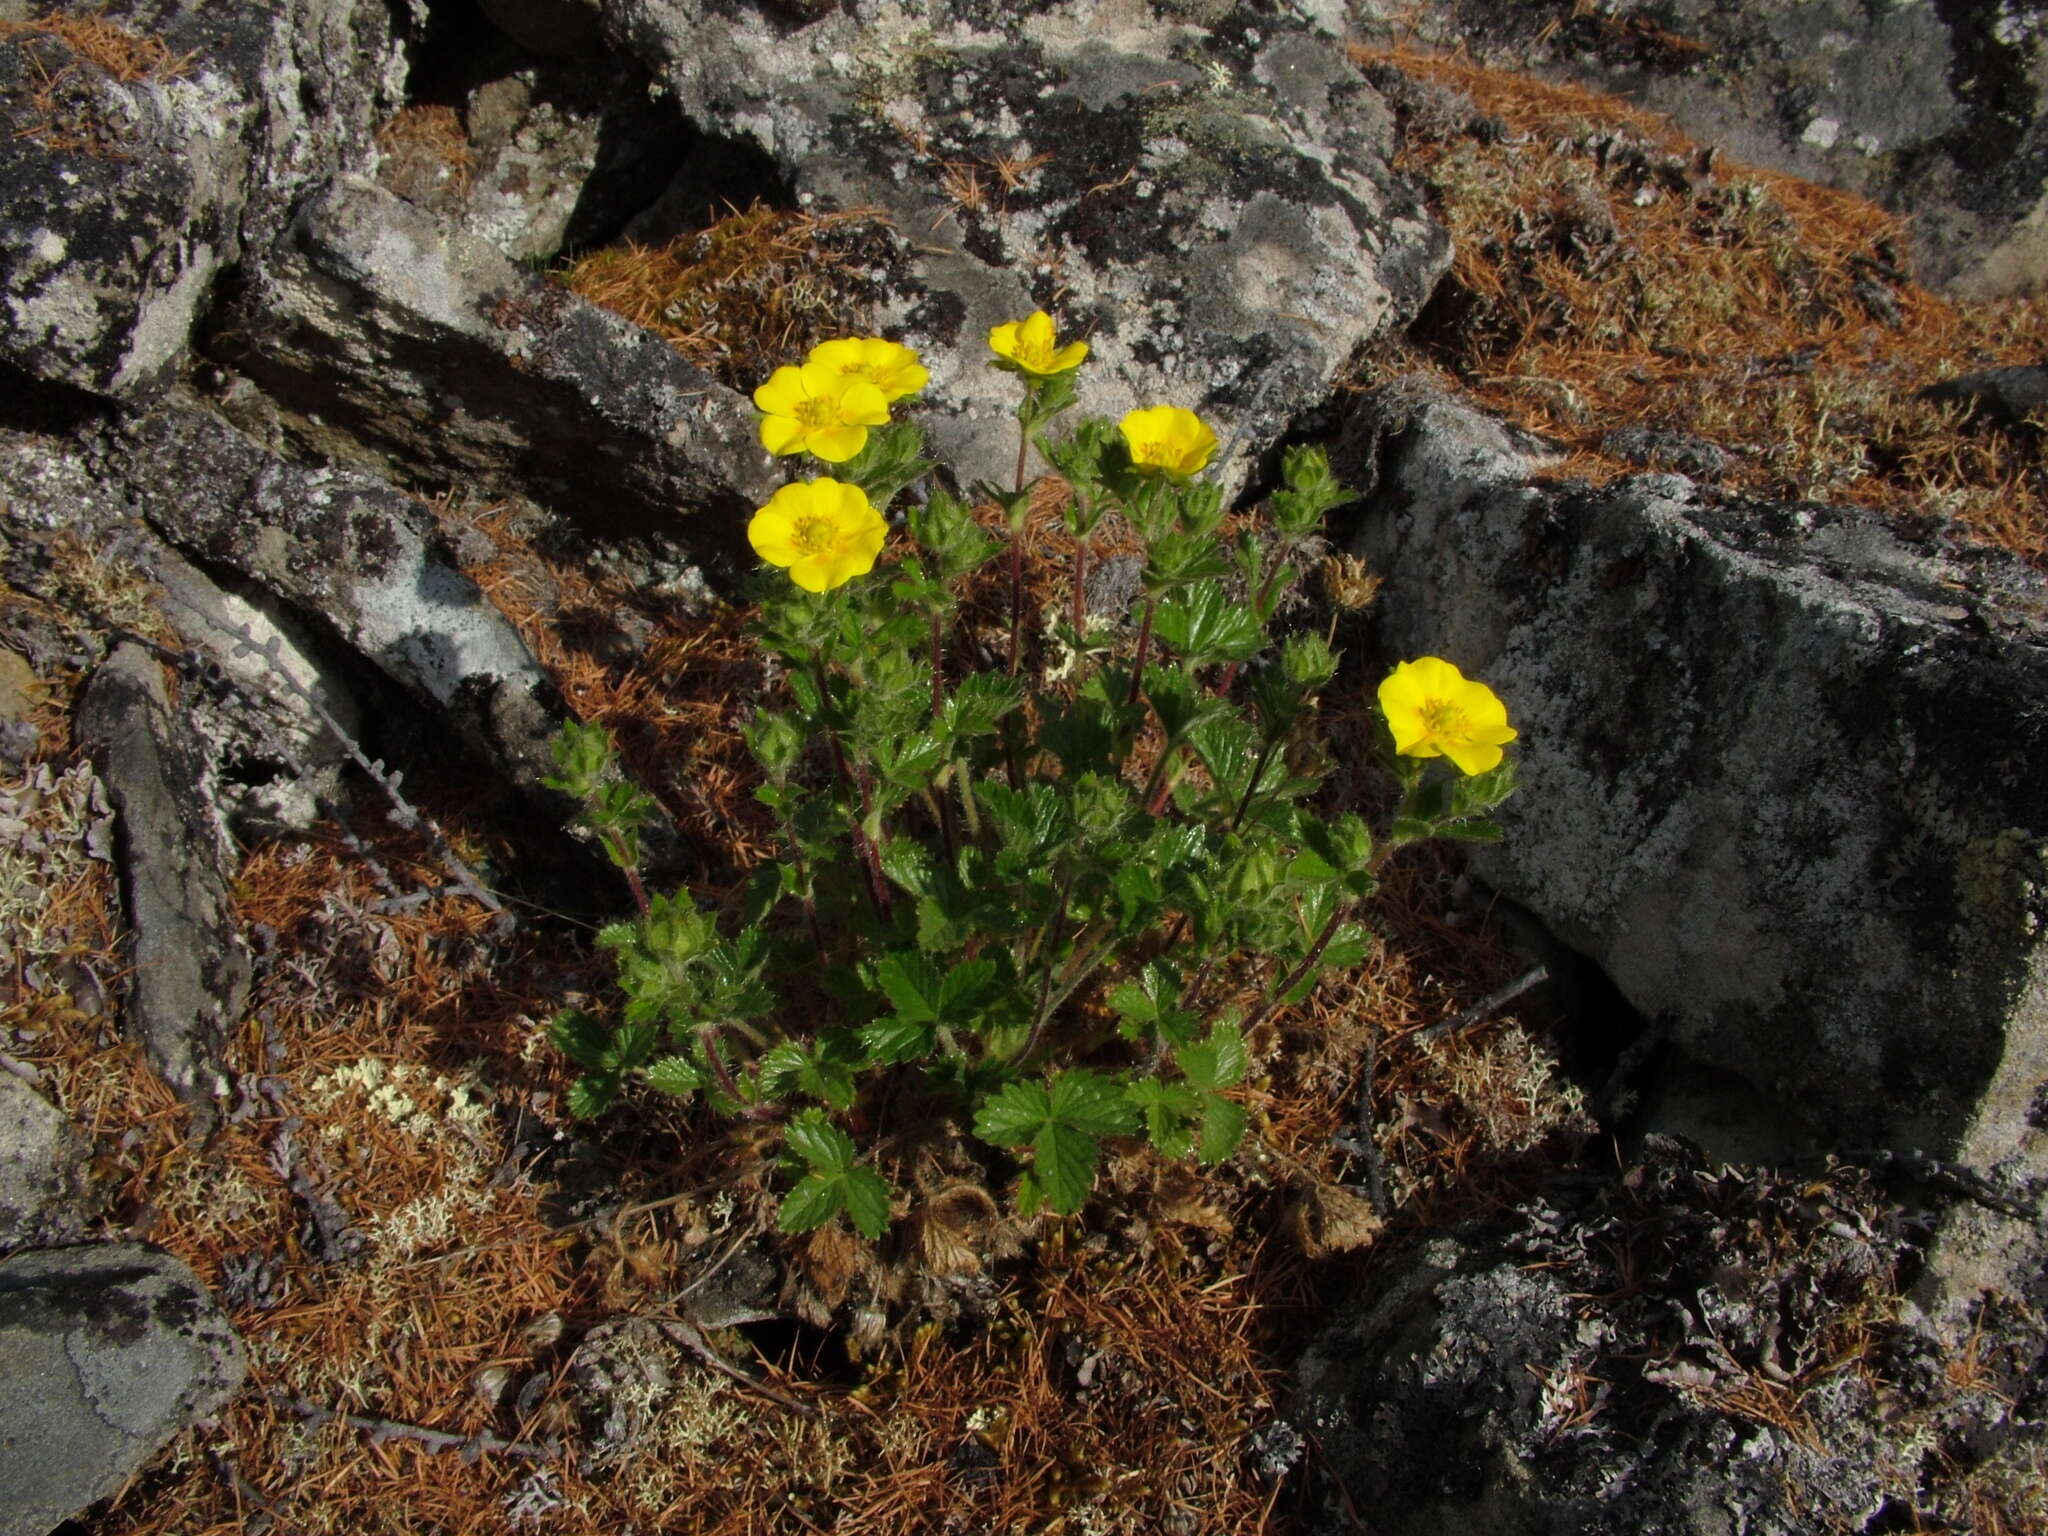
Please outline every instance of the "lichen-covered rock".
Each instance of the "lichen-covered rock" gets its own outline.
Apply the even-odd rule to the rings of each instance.
[[[1901,1324],[1898,1284],[1915,1246],[1910,1222],[1859,1170],[1838,1167],[1813,1177],[1704,1166],[1680,1144],[1654,1139],[1619,1182],[1525,1207],[1508,1223],[1436,1239],[1393,1258],[1299,1362],[1292,1419],[1316,1438],[1337,1481],[1387,1536],[1469,1532],[1493,1536],[1783,1536],[1865,1531],[1880,1516],[1968,1510],[1977,1473],[2025,1469],[2043,1441],[2023,1402],[2045,1341],[2023,1311],[1990,1315],[1970,1372],[1944,1372],[1926,1341]]]
[[[296,417],[300,434],[338,457],[368,459],[421,481],[523,495],[603,535],[620,536],[690,526],[709,557],[739,558],[745,512],[778,484],[756,439],[753,409],[741,396],[692,367],[651,334],[536,277],[481,240],[455,231],[370,181],[344,178],[303,213],[290,246],[273,254],[231,310],[221,352]]]
[[[126,483],[133,506],[162,536],[194,556],[252,580],[328,628],[423,704],[520,787],[539,795],[541,778],[554,771],[547,742],[564,717],[558,695],[510,623],[452,562],[423,506],[373,478],[340,470],[303,468],[278,459],[220,419],[191,405],[171,399],[92,444],[105,473]],[[204,614],[185,613],[184,622],[205,630]]]
[[[2030,291],[2048,280],[2048,7],[2039,0],[1954,0],[1874,4],[1859,0],[1656,0],[1603,0],[1560,17],[1548,8],[1494,0],[1368,0],[1367,14],[1405,39],[1458,47],[1502,66],[1568,76],[1670,116],[1687,134],[1722,146],[1732,158],[1853,190],[1906,214],[1922,280],[1979,298]]]
[[[1114,0],[1035,7],[897,3],[814,9],[690,0],[605,0],[607,30],[656,74],[697,128],[756,147],[809,207],[882,207],[909,243],[911,260],[885,278],[874,316],[881,330],[921,349],[934,375],[924,418],[944,458],[966,477],[1007,478],[1015,459],[1014,389],[985,369],[988,328],[1043,306],[1093,347],[1086,378],[1088,408],[1115,416],[1135,406],[1173,402],[1205,414],[1241,451],[1225,470],[1229,480],[1326,390],[1360,344],[1413,316],[1448,262],[1448,240],[1389,166],[1393,119],[1333,36],[1287,8],[1233,10],[1211,29],[1162,18],[1156,8]]]
[[[127,395],[160,381],[180,358],[219,273],[273,238],[306,192],[340,168],[369,164],[374,126],[395,100],[403,67],[388,7],[368,0],[293,0],[270,6],[212,6],[195,0],[121,0],[116,5],[57,7],[48,23],[0,36],[0,356],[34,376],[105,394]]]
[[[219,1410],[239,1387],[245,1368],[241,1344],[218,1305],[189,1266],[161,1250],[136,1243],[37,1250],[0,1263],[0,1407],[0,1536],[42,1536],[85,1507],[113,1493],[185,1427]]]
[[[1674,476],[1634,476],[1597,491],[1535,487],[1499,426],[1447,401],[1393,389],[1370,397],[1354,453],[1377,462],[1382,478],[1355,545],[1386,580],[1379,631],[1390,654],[1440,653],[1496,688],[1520,729],[1521,790],[1504,810],[1504,841],[1477,854],[1479,871],[1603,967],[1637,1010],[1666,1022],[1680,1046],[1802,1105],[1834,1144],[1911,1148],[2048,1175],[2042,1092],[2048,1077],[2048,774],[2048,586],[2007,555],[1913,538],[1860,509],[1759,503],[1716,493]]]
[[[20,1247],[76,1241],[83,1236],[90,1211],[90,1190],[86,1165],[92,1149],[70,1120],[20,1077],[0,1069],[0,1252]]]

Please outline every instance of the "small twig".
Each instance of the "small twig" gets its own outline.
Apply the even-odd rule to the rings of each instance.
[[[1375,1024],[1370,1027],[1366,1053],[1363,1060],[1352,1136],[1338,1134],[1331,1139],[1340,1149],[1363,1163],[1366,1169],[1368,1194],[1374,1209],[1384,1214],[1390,1210],[1385,1187],[1383,1165],[1374,1130],[1372,1102],[1374,1096],[1377,1059],[1381,1041],[1379,1027]]]
[[[729,1362],[708,1343],[695,1325],[683,1320],[655,1319],[656,1324],[672,1341],[681,1345],[709,1368],[806,1418],[816,1418],[817,1409],[749,1374]]]
[[[333,820],[348,850],[363,862],[386,897],[393,901],[406,900],[397,882],[371,849],[359,839],[342,808],[320,796],[315,802],[321,813]],[[419,900],[430,899],[432,892],[423,892],[418,895]]]
[[[1550,979],[1546,965],[1538,964],[1513,981],[1493,991],[1459,1014],[1418,1031],[1412,1038],[1421,1042],[1434,1041],[1460,1032],[1480,1022],[1496,1010]]]
[[[549,1459],[557,1453],[553,1448],[532,1442],[511,1440],[486,1432],[467,1434],[454,1433],[375,1416],[342,1413],[309,1400],[278,1392],[266,1393],[268,1400],[317,1428],[339,1421],[370,1434],[375,1442],[393,1438],[411,1439],[434,1451],[457,1450],[470,1462],[487,1453],[513,1455],[533,1459]]]

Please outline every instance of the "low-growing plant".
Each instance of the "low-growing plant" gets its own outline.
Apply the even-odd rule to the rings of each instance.
[[[581,1068],[571,1108],[594,1115],[634,1081],[779,1130],[794,1181],[780,1208],[784,1231],[808,1231],[843,1212],[871,1239],[887,1230],[894,1191],[860,1148],[898,1116],[948,1107],[1020,1164],[1018,1206],[1071,1214],[1088,1195],[1105,1139],[1143,1136],[1164,1154],[1220,1162],[1241,1143],[1250,1029],[1368,951],[1361,915],[1389,853],[1427,838],[1493,839],[1491,813],[1514,787],[1506,712],[1492,692],[1437,657],[1401,665],[1378,689],[1397,801],[1383,828],[1313,807],[1326,762],[1312,721],[1339,659],[1320,634],[1270,632],[1326,512],[1350,498],[1317,448],[1290,449],[1262,530],[1225,537],[1222,489],[1205,475],[1218,445],[1206,423],[1174,405],[1067,423],[1086,343],[1062,344],[1040,312],[990,334],[995,366],[1018,380],[1019,453],[1014,484],[974,488],[1008,523],[1007,551],[961,499],[931,485],[922,434],[891,411],[927,382],[915,353],[874,337],[825,342],[755,392],[767,448],[822,459],[834,473],[785,485],[750,521],[753,549],[790,578],[763,601],[754,633],[786,670],[787,706],[758,711],[747,732],[783,845],[725,921],[683,893],[647,895],[636,870],[646,800],[620,781],[604,731],[573,725],[557,740],[558,786],[584,800],[584,821],[632,883],[638,914],[603,930],[625,1002],[616,1020],[570,1011],[553,1021],[552,1038]],[[1023,548],[1034,449],[1066,484],[1065,521],[1077,544],[1072,602],[1058,604],[1041,649],[1064,658],[1055,678],[1026,668]],[[1083,598],[1091,536],[1109,515],[1122,517],[1145,548],[1133,644],[1122,626],[1092,623]],[[1009,612],[995,661],[979,666],[958,622],[967,579],[1007,553]],[[1267,977],[1249,1017],[1216,1001],[1224,978]],[[899,558],[877,569],[899,497],[906,531]]]

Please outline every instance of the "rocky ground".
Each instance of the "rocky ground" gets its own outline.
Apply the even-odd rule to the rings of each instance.
[[[53,10],[0,0],[0,929],[0,1484],[0,1531],[1149,1532],[2048,1531],[2048,961],[2048,505],[2037,107],[2048,73],[2033,6],[1565,6],[695,4],[693,0],[301,0],[257,10],[158,0]],[[1447,654],[1511,701],[1524,777],[1500,846],[1392,867],[1372,956],[1254,1035],[1245,1149],[1208,1171],[1120,1148],[1078,1218],[1011,1216],[1006,1169],[965,1135],[913,1170],[894,1235],[776,1234],[774,1161],[742,1129],[642,1096],[578,1122],[545,1020],[613,986],[591,933],[626,902],[543,781],[557,724],[601,720],[658,806],[653,872],[717,904],[774,848],[741,728],[781,685],[749,640],[744,514],[776,486],[745,393],[820,337],[875,330],[918,346],[934,371],[924,419],[963,478],[1007,463],[1011,430],[981,368],[987,326],[1044,305],[1091,342],[1089,409],[1180,399],[1220,425],[1224,478],[1254,521],[1281,442],[1321,441],[1365,499],[1338,514],[1310,612],[1350,658],[1326,705],[1333,810],[1355,803],[1381,659]],[[1075,557],[1047,482],[1027,530],[1030,590],[1051,603]],[[1122,617],[1109,536],[1095,606]]]

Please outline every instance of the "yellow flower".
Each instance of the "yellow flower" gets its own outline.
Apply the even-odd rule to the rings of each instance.
[[[1219,444],[1212,430],[1193,413],[1175,406],[1159,406],[1128,412],[1119,423],[1133,463],[1141,468],[1158,470],[1174,480],[1184,480],[1206,466]]]
[[[828,371],[839,380],[865,380],[875,385],[888,403],[917,394],[926,387],[930,377],[914,349],[881,338],[859,337],[825,341],[814,346],[805,361]]]
[[[1018,371],[1036,377],[1048,377],[1074,369],[1087,357],[1088,344],[1079,340],[1057,348],[1054,323],[1047,312],[1034,311],[1025,321],[1000,324],[990,330],[989,341],[990,348]]]
[[[755,405],[765,414],[760,426],[761,441],[772,454],[785,455],[807,451],[829,463],[842,463],[856,456],[866,444],[868,428],[888,422],[888,402],[876,384],[864,378],[845,378],[820,363],[810,362],[802,366],[782,366],[752,394]]]
[[[1396,753],[1419,758],[1446,756],[1467,776],[1495,769],[1503,757],[1501,746],[1519,735],[1508,723],[1505,705],[1485,684],[1464,678],[1456,666],[1440,658],[1426,657],[1401,664],[1380,684],[1377,697],[1393,733]]]
[[[886,523],[860,488],[828,477],[785,485],[755,513],[748,526],[749,543],[764,561],[786,569],[797,586],[814,593],[827,591],[871,570],[886,537]]]

